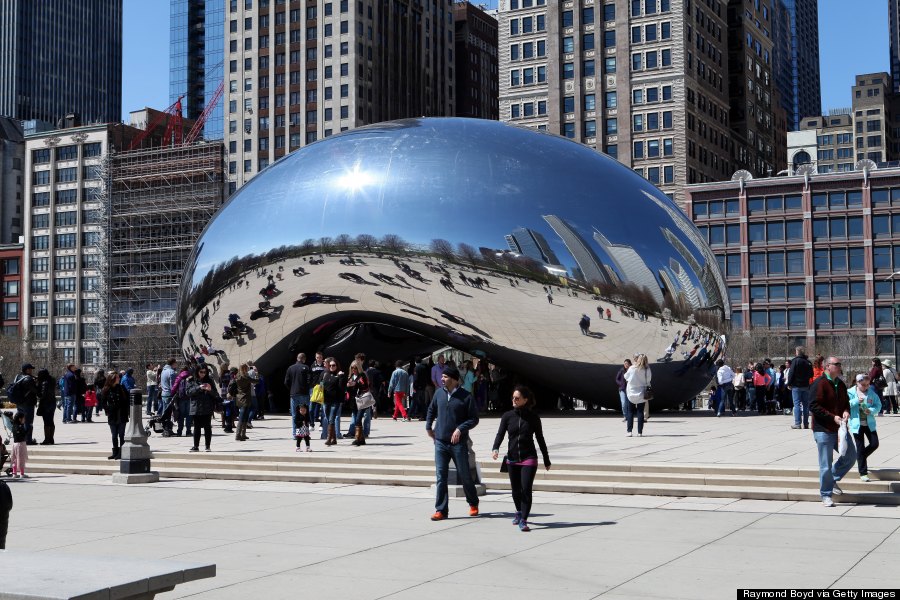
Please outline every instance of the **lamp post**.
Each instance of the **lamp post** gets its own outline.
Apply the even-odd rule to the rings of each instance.
[[[125,442],[121,449],[120,472],[113,474],[113,482],[129,484],[140,483],[150,483],[159,481],[159,473],[150,470],[151,460],[151,452],[147,441],[148,437],[142,423],[142,395],[140,390],[136,388],[129,391],[130,419],[125,434]]]

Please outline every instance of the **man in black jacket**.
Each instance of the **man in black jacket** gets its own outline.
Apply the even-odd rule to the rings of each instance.
[[[436,391],[428,408],[426,422],[426,432],[434,440],[436,469],[436,509],[431,518],[434,522],[448,518],[449,503],[448,492],[448,479],[449,463],[452,457],[470,509],[469,516],[478,516],[479,498],[470,472],[468,443],[470,430],[478,425],[479,419],[473,396],[459,385],[460,373],[455,367],[445,367],[442,377],[442,387]],[[436,427],[431,428],[437,419]]]
[[[427,395],[427,387],[431,379],[431,370],[425,361],[427,357],[421,357],[414,367],[413,380],[413,396],[410,404],[409,419],[418,418],[420,421],[425,419],[421,412],[423,408],[428,406],[430,399]]]
[[[302,405],[309,407],[310,401],[310,377],[311,373],[309,368],[306,364],[306,357],[304,353],[300,353],[297,357],[295,364],[291,365],[287,370],[284,381],[285,387],[289,388],[290,402],[290,411],[292,419],[292,426],[291,437],[293,437],[297,429],[296,415],[298,407]]]
[[[34,445],[38,443],[33,436],[33,425],[38,397],[37,383],[34,377],[34,366],[29,363],[23,364],[21,374],[15,378],[14,383],[18,400],[16,401],[17,411],[25,414],[26,441],[28,445]]]
[[[842,373],[842,364],[837,357],[829,357],[826,361],[824,374],[816,379],[812,387],[812,401],[810,407],[813,417],[813,433],[817,448],[820,477],[820,493],[823,504],[827,507],[835,506],[831,495],[843,493],[837,484],[855,463],[857,454],[854,441],[850,438],[845,456],[841,456],[832,464],[833,452],[839,448],[838,438],[840,425],[849,422],[850,408],[847,387],[840,377]]]
[[[792,394],[794,423],[791,429],[801,429],[801,410],[802,412],[802,428],[809,429],[810,382],[813,376],[812,366],[802,345],[795,348],[796,355],[790,365],[787,381],[787,385]]]

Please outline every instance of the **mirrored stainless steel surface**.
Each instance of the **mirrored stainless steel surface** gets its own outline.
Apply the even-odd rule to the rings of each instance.
[[[715,258],[694,226],[667,196],[617,161],[564,138],[486,120],[418,118],[360,128],[307,146],[276,162],[236,193],[204,231],[186,268],[179,304],[179,325],[187,353],[209,344],[232,364],[254,359],[263,371],[274,372],[292,363],[297,350],[365,351],[372,358],[389,361],[448,346],[486,358],[538,388],[619,407],[614,375],[624,359],[643,352],[650,358],[657,406],[669,406],[695,395],[710,379],[713,360],[723,352],[725,340],[715,325],[731,315],[726,288]],[[677,319],[662,324],[663,307]],[[665,358],[673,340],[679,345]],[[583,315],[591,320],[583,332]]]

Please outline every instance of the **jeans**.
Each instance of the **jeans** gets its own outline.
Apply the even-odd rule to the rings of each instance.
[[[801,425],[801,411],[802,413],[802,424],[805,428],[809,426],[809,387],[793,387],[791,391],[793,403],[793,407],[794,425],[798,427]]]
[[[341,402],[325,402],[324,407],[325,418],[323,421],[323,426],[321,435],[321,439],[326,439],[327,435],[327,429],[334,425],[337,439],[343,437],[340,430],[340,422]]]
[[[350,424],[348,428],[348,436],[355,436],[355,428],[358,424],[362,426],[364,435],[369,436],[371,420],[372,411],[370,407],[360,411],[358,410],[353,413]]]
[[[403,419],[408,419],[408,414],[404,407],[404,401],[406,394],[403,392],[393,392],[394,401],[394,405],[393,418],[395,421],[399,412]]]
[[[63,395],[63,423],[74,422],[76,419],[75,409],[76,407],[76,399],[74,395]]]
[[[644,415],[644,403],[636,405],[629,401],[627,405],[627,411],[626,415],[627,423],[627,432],[632,432],[635,415],[637,415],[638,423],[638,433],[642,434],[645,416]]]
[[[878,449],[879,443],[877,432],[869,429],[867,425],[861,425],[857,434],[853,434],[855,441],[858,463],[858,468],[860,475],[866,475],[868,471],[867,466],[867,459],[872,453]],[[868,447],[865,444],[865,438],[869,443]]]
[[[832,464],[833,453],[838,449],[838,433],[814,431],[813,435],[817,446],[820,477],[820,493],[822,497],[831,497],[835,483],[841,479],[852,467],[856,459],[856,450],[855,445],[851,439],[846,454]]]
[[[250,416],[252,410],[252,406],[244,406],[239,409],[239,416],[238,418],[240,423],[245,424],[249,422]]]
[[[171,393],[162,392],[160,401],[159,401],[157,409],[157,416],[161,416],[171,401]]]
[[[297,408],[302,405],[309,407],[309,413],[310,423],[312,424],[316,422],[316,415],[313,414],[319,412],[312,407],[316,407],[321,406],[317,404],[310,405],[310,395],[294,395],[290,397],[290,412],[292,419],[292,424],[291,437],[293,437],[293,433],[297,430],[297,424],[296,420],[297,414]]]
[[[316,423],[320,423],[320,427],[324,419],[324,414],[323,405],[318,403],[314,403],[310,402],[309,414],[311,429]]]
[[[733,415],[736,411],[735,400],[735,391],[734,387],[732,383],[723,384],[724,390],[722,401],[722,409],[719,410],[720,414],[724,410],[727,400],[727,404]]]
[[[251,397],[251,402],[248,420],[248,422],[252,424],[253,419],[255,418],[258,412],[259,403],[257,397],[254,393]]]
[[[452,458],[457,470],[460,482],[462,483],[467,501],[470,506],[477,507],[479,503],[477,492],[471,476],[469,465],[468,444],[467,439],[462,439],[458,445],[435,439],[436,495],[435,510],[447,516],[449,509],[448,486],[449,463]]]
[[[748,402],[747,409],[751,411],[756,411],[756,390],[755,386],[751,385],[746,385],[746,391]]]
[[[619,393],[621,403],[622,411],[623,416],[626,416],[628,411],[627,405],[629,404],[625,390],[620,390]]]
[[[111,434],[113,446],[115,448],[120,448],[124,443],[124,438],[126,426],[126,423],[122,422],[110,422],[108,424]]]
[[[146,414],[149,415],[153,414],[157,411],[158,407],[158,386],[153,385],[149,386],[148,385],[147,394]]]
[[[25,416],[25,424],[26,436],[25,441],[29,442],[33,439],[33,425],[35,414],[35,406],[24,406],[22,407],[17,407],[17,412],[22,412]]]
[[[177,404],[178,414],[177,423],[178,427],[176,435],[181,435],[185,427],[187,428],[187,435],[191,435],[191,431],[193,423],[193,418],[190,414],[190,399],[179,399]]]

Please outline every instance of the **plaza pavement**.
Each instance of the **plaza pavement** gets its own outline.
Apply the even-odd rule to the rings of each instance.
[[[791,430],[792,416],[761,416],[744,413],[716,418],[707,410],[688,412],[655,412],[645,426],[644,437],[625,437],[625,426],[621,417],[605,410],[596,417],[579,410],[566,416],[543,416],[543,428],[552,461],[571,463],[641,463],[695,465],[701,470],[704,464],[817,468],[816,452],[811,430]],[[340,440],[337,446],[326,447],[314,431],[312,446],[314,452],[338,456],[381,456],[415,458],[433,457],[433,445],[425,433],[423,422],[396,422],[388,417],[372,420],[372,434],[364,448],[350,446],[351,440]],[[249,441],[237,442],[214,424],[212,446],[214,451],[272,455],[294,455],[294,448],[289,417],[275,414],[255,423],[255,428],[248,430]],[[108,450],[111,444],[105,419],[102,415],[96,423],[56,425],[56,450]],[[870,469],[900,468],[900,415],[878,418],[880,447],[869,461]],[[484,417],[472,432],[475,452],[480,460],[488,460],[500,418]],[[149,441],[154,453],[185,452],[193,443],[187,438],[152,436]],[[342,427],[346,433],[348,417],[343,416]],[[35,435],[40,441],[43,432],[39,426]]]
[[[181,586],[159,598],[230,599],[257,595],[269,598],[435,599],[463,595],[476,599],[538,599],[561,594],[573,599],[734,598],[736,588],[834,587],[899,588],[900,580],[900,507],[840,505],[829,510],[818,503],[717,498],[684,498],[536,492],[532,533],[522,533],[510,524],[510,494],[491,490],[482,500],[482,517],[467,518],[465,500],[451,500],[451,520],[432,524],[433,495],[427,488],[271,482],[172,479],[141,486],[112,485],[109,477],[35,474],[31,480],[10,482],[16,503],[11,519],[8,548],[92,555],[102,570],[104,555],[217,562],[218,577]],[[652,416],[644,438],[625,438],[620,417],[545,417],[545,432],[554,461],[677,462],[681,464],[766,464],[815,467],[815,451],[810,431],[789,430],[789,416],[715,418],[705,414],[663,413]],[[347,440],[328,450],[314,439],[315,453],[430,456],[432,450],[420,424],[378,419],[368,446],[354,449]],[[275,416],[257,423],[247,443],[234,442],[233,436],[215,435],[212,448],[224,452],[293,453],[286,417]],[[57,439],[63,448],[108,447],[106,423],[58,426]],[[872,468],[897,467],[900,416],[879,419],[882,448],[872,456]],[[498,420],[485,417],[473,433],[479,457],[488,453]],[[186,449],[187,439],[150,437],[155,452]]]

